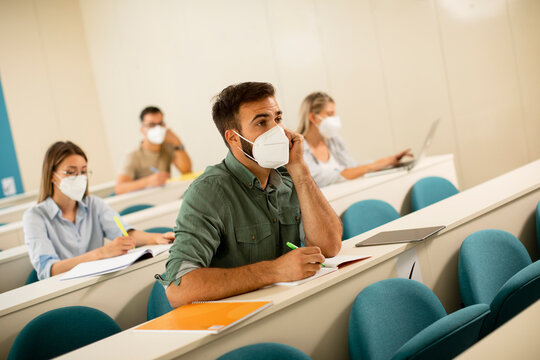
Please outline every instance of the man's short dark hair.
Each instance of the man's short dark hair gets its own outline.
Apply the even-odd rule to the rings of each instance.
[[[229,86],[222,90],[214,99],[214,103],[212,109],[212,114],[213,120],[227,146],[230,147],[225,138],[225,131],[229,129],[234,129],[241,130],[239,120],[237,116],[241,105],[245,103],[261,100],[275,95],[275,90],[272,84],[260,82],[246,82]]]
[[[161,110],[157,107],[153,106],[149,106],[145,108],[144,108],[141,113],[140,116],[140,121],[142,122],[145,115],[151,113],[149,114],[154,114],[158,113],[163,114]]]

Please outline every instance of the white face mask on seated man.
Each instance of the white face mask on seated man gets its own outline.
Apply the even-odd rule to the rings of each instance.
[[[159,145],[163,143],[165,139],[167,131],[167,127],[157,125],[147,130],[146,134],[148,141],[149,141],[153,144]]]
[[[241,149],[247,157],[258,163],[261,167],[265,168],[274,169],[288,164],[289,160],[289,140],[281,126],[276,126],[257,137],[254,142],[252,142],[233,130],[241,138],[253,145],[252,148],[252,155],[248,154],[244,149]]]

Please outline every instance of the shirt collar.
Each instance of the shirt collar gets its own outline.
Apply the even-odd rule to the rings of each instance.
[[[235,158],[231,151],[229,151],[225,159],[225,164],[230,171],[241,183],[250,188],[253,188],[259,181],[257,177],[246,167]],[[270,173],[268,184],[272,186],[277,189],[282,183],[281,175],[273,168]]]
[[[60,212],[60,209],[56,202],[51,198],[53,197],[48,197],[43,203],[42,207],[43,206],[47,214],[51,220]],[[85,196],[81,201],[78,201],[78,209],[84,210],[86,212],[88,208],[89,197]]]

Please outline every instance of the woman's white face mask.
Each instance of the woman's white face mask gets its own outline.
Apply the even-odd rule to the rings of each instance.
[[[146,135],[147,139],[153,144],[159,145],[163,143],[165,139],[167,130],[167,128],[163,126],[155,126],[147,130]]]
[[[253,157],[248,154],[242,149],[240,148],[246,156],[258,163],[261,167],[265,168],[274,169],[288,164],[289,160],[289,140],[284,131],[280,126],[276,126],[260,135],[252,142],[233,130],[236,134],[249,143],[253,144],[253,150],[252,148]]]
[[[68,176],[63,178],[55,173],[58,178],[61,179],[59,184],[57,185],[61,192],[73,200],[77,201],[81,201],[86,191],[87,187],[87,175]]]
[[[340,118],[337,116],[329,116],[323,119],[322,119],[317,115],[322,122],[317,126],[321,135],[325,137],[330,138],[334,137],[338,135],[342,127]]]

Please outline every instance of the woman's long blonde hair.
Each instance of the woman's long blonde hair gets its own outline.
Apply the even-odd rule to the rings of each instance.
[[[321,112],[325,106],[329,103],[334,103],[334,100],[327,94],[323,92],[315,92],[308,95],[303,101],[300,108],[300,118],[299,125],[297,129],[297,132],[303,135],[308,131],[310,126],[311,126],[311,122],[309,118],[309,114],[313,113],[317,114]]]
[[[51,179],[59,164],[66,158],[71,155],[79,155],[83,157],[87,163],[88,161],[84,151],[78,146],[70,141],[65,142],[59,141],[50,146],[45,155],[42,168],[42,175],[38,200],[39,203],[45,200],[49,197],[53,195],[54,189]],[[88,185],[84,196],[88,196]]]

